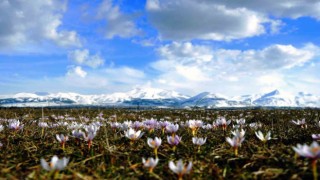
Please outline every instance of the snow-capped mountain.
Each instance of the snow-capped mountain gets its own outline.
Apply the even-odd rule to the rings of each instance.
[[[179,104],[176,104],[190,97],[173,91],[153,88],[136,88],[127,92],[119,92],[110,94],[94,95],[83,95],[75,93],[55,93],[51,94],[41,93],[43,94],[35,93],[19,93],[14,95],[8,96],[0,96],[0,105],[5,106],[50,106],[73,105],[156,105],[175,106]]]
[[[320,107],[320,96],[316,96],[308,93],[301,92],[296,95],[292,95],[278,90],[266,93],[255,94],[229,97],[221,94],[207,92],[203,92],[195,96],[191,97],[174,91],[152,88],[136,88],[127,92],[118,92],[110,94],[92,95],[83,95],[75,93],[20,93],[10,96],[0,95],[0,106],[60,106],[86,105],[113,106],[145,106],[168,107],[177,107],[181,108],[200,107],[212,108],[219,107],[253,107],[257,106],[270,107]]]

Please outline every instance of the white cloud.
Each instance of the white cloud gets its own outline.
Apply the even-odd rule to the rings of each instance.
[[[320,1],[318,0],[280,0],[282,1],[276,0],[267,0],[269,1],[261,0],[244,0],[240,1],[215,1],[215,3],[222,4],[223,4],[231,8],[242,7],[273,16],[277,17],[281,17],[296,18],[307,16],[312,17],[318,19],[320,19],[320,14],[319,10],[320,6]],[[213,1],[207,0],[206,0],[208,3]]]
[[[86,65],[93,68],[96,68],[103,65],[104,63],[104,59],[101,58],[98,54],[92,55],[90,55],[90,53],[88,49],[78,50],[80,49],[69,52],[68,57],[71,60],[80,65]]]
[[[146,9],[148,13],[148,17],[150,21],[158,30],[162,38],[173,40],[188,40],[195,39],[218,40],[230,40],[256,36],[265,33],[264,25],[273,21],[262,14],[242,7],[238,7],[230,8],[223,4],[219,4],[214,2],[210,2],[189,0],[178,0],[173,2],[168,0],[161,1],[147,0]]]
[[[36,44],[43,43],[46,41],[50,41],[55,43],[61,46],[80,46],[81,44],[78,35],[75,31],[66,30],[62,28],[62,20],[63,14],[66,9],[66,3],[63,1],[41,0],[26,1],[16,0],[5,0],[0,2],[0,49],[16,48],[18,46],[28,46],[32,44]]]
[[[159,53],[160,59],[152,63],[150,66],[159,72],[159,76],[153,81],[154,85],[163,88],[175,89],[184,92],[189,92],[194,93],[202,91],[209,91],[218,92],[226,94],[242,94],[234,92],[250,93],[254,93],[272,89],[293,89],[294,80],[289,77],[287,71],[301,71],[298,69],[304,69],[307,63],[312,61],[318,56],[317,52],[320,48],[312,44],[308,44],[300,48],[295,47],[291,45],[283,45],[275,44],[259,50],[244,50],[212,49],[208,46],[202,45],[194,45],[190,42],[184,43],[175,43],[165,45],[159,48],[157,52]],[[315,73],[309,75],[315,78]]]
[[[68,70],[67,75],[68,76],[74,76],[84,78],[87,76],[87,72],[83,70],[81,66],[75,66],[77,67],[72,67]]]
[[[104,0],[100,6],[99,10],[98,11],[98,17],[106,20],[107,24],[106,28],[103,31],[106,38],[111,39],[114,37],[118,36],[124,38],[132,37],[133,36],[137,35],[141,32],[140,31],[136,26],[134,22],[132,17],[121,12],[119,6],[112,3],[112,0]]]
[[[198,39],[207,40],[228,41],[262,35],[269,32],[271,34],[278,33],[285,24],[282,22],[282,18],[289,18],[310,17],[320,20],[320,0],[271,0],[267,1],[263,0],[223,1],[211,0],[178,0],[174,1],[166,0],[147,0],[145,8],[148,14],[148,19],[153,26],[157,29],[161,37],[166,40],[189,40]]]

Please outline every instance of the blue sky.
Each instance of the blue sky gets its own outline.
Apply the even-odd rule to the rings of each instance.
[[[227,95],[236,95],[267,92],[276,89],[295,94],[301,91],[320,95],[320,64],[319,55],[320,38],[319,34],[320,26],[320,1],[296,0],[269,1],[259,0],[230,1],[212,0],[145,0],[94,0],[90,1],[76,0],[69,1],[55,0],[5,0],[0,2],[0,94],[12,94],[20,92],[73,92],[85,94],[97,94],[128,91],[136,87],[151,87],[172,90],[191,95],[204,91],[219,93]]]

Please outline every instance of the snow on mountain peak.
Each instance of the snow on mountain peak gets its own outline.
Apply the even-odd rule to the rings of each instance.
[[[170,90],[166,90],[155,88],[136,88],[126,93],[132,98],[149,99],[174,99],[187,98],[188,96],[183,95],[177,92]]]
[[[195,96],[191,97],[184,95],[174,91],[155,88],[136,88],[126,92],[118,92],[110,94],[92,95],[83,95],[75,93],[20,93],[8,96],[0,96],[0,106],[35,106],[58,105],[135,105],[158,106],[187,107],[235,107],[258,106],[289,107],[320,107],[320,96],[315,96],[311,94],[300,92],[296,95],[293,95],[287,92],[276,90],[262,94],[256,94],[228,97],[221,94],[207,92],[203,92]]]

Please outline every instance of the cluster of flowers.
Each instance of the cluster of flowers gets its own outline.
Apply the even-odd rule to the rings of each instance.
[[[64,126],[71,131],[71,137],[73,137],[79,142],[82,140],[86,141],[89,149],[91,148],[93,139],[95,138],[101,126],[103,126],[103,121],[106,121],[114,131],[123,131],[126,138],[130,139],[132,143],[138,140],[144,135],[144,131],[151,133],[157,130],[161,130],[163,134],[167,132],[167,143],[172,146],[173,151],[175,151],[176,147],[183,139],[177,133],[180,127],[191,131],[192,137],[192,143],[198,147],[198,151],[200,151],[200,147],[206,143],[207,139],[206,137],[196,137],[197,133],[200,129],[207,130],[222,128],[223,132],[227,130],[232,121],[228,120],[224,117],[219,117],[214,121],[212,123],[206,124],[201,120],[197,120],[193,119],[178,123],[170,122],[166,120],[147,119],[143,121],[124,121],[123,123],[115,122],[110,122],[103,118],[103,114],[99,114],[95,119],[96,121],[87,124],[90,120],[86,117],[81,116],[79,118],[81,122],[75,122],[76,118],[67,115],[63,116],[49,116],[53,119],[60,121],[56,123],[49,123],[45,122],[46,118],[41,118],[42,121],[38,122],[38,126],[41,128],[49,128],[61,126]],[[226,137],[226,141],[234,150],[235,155],[238,156],[238,149],[245,140],[245,127],[249,127],[256,130],[263,126],[259,123],[251,123],[247,126],[245,118],[234,119],[233,128],[235,130],[231,131],[232,137]],[[151,173],[159,162],[158,155],[158,150],[162,143],[162,139],[158,137],[153,138],[147,137],[147,145],[154,150],[155,158],[151,157],[146,159],[142,157],[142,163]],[[320,148],[318,142],[313,142],[310,146],[298,144],[298,145],[292,149],[301,156],[312,159],[312,165],[315,166],[317,159],[320,158]],[[50,171],[55,170],[61,170],[65,168],[69,162],[69,158],[64,157],[60,160],[55,154],[52,158],[50,163],[46,162],[42,157],[41,162],[43,169]],[[169,168],[181,178],[185,174],[189,173],[192,167],[192,161],[185,165],[181,159],[176,164],[172,161],[169,161]],[[23,129],[24,125],[19,120],[13,119],[6,120],[8,129],[14,130],[15,132]],[[255,132],[256,137],[264,143],[271,139],[271,132],[263,133],[260,130]],[[56,139],[61,145],[64,150],[66,142],[69,140],[69,135],[60,134],[56,134]],[[295,121],[291,120],[295,124],[301,126],[301,128],[308,128],[305,119]],[[316,140],[320,140],[320,134],[312,134],[312,138]],[[4,129],[4,125],[0,125],[0,132]],[[116,120],[117,116],[112,116],[111,119]],[[4,145],[0,142],[0,147]],[[315,167],[313,171],[317,171]]]

